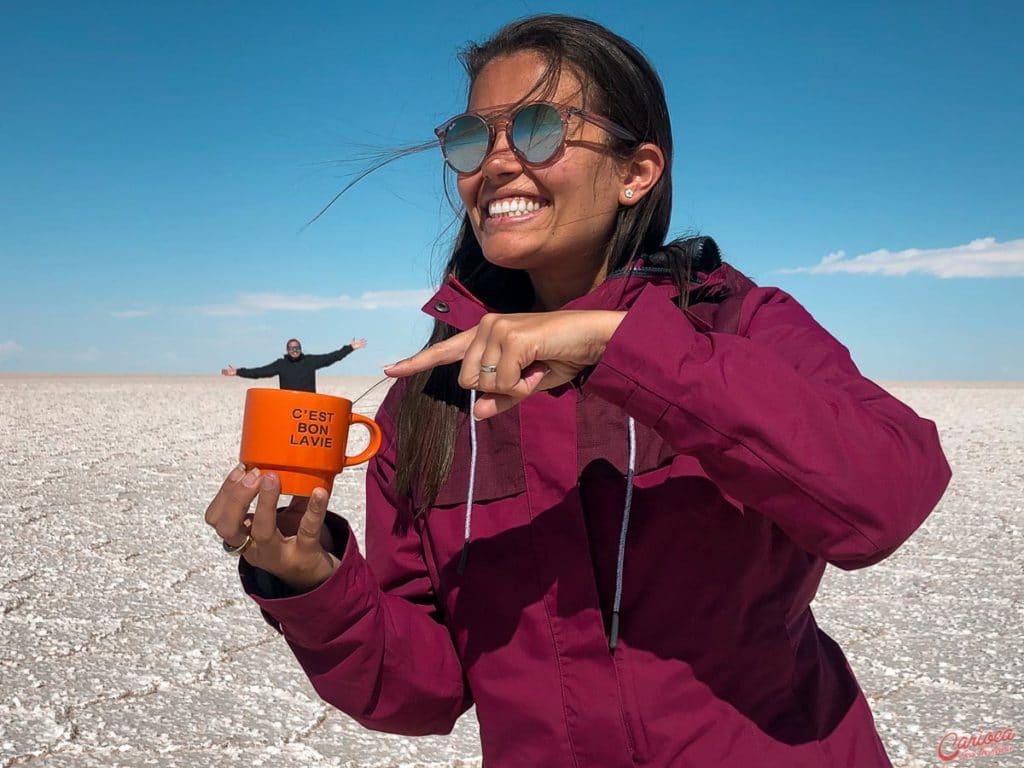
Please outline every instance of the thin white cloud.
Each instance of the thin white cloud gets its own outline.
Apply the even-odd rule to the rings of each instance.
[[[1001,243],[991,236],[974,240],[964,245],[933,249],[910,249],[894,252],[884,249],[851,257],[841,250],[828,255],[815,266],[781,270],[788,273],[830,274],[834,273],[877,274],[887,276],[899,276],[915,273],[928,274],[943,278],[987,278],[1024,277],[1024,239],[1012,240]]]
[[[111,316],[120,319],[125,319],[143,317],[153,314],[153,310],[143,310],[139,309],[137,310],[130,310],[114,311],[110,312]]]
[[[345,294],[335,297],[327,297],[308,294],[254,293],[240,295],[234,303],[198,307],[196,311],[209,316],[237,316],[255,314],[271,311],[320,311],[332,309],[355,310],[372,310],[394,308],[420,308],[433,292],[424,288],[414,290],[366,292],[355,298]]]
[[[209,305],[197,307],[196,311],[203,315],[212,316],[240,316],[248,313],[239,306],[233,305],[225,305]]]
[[[0,342],[0,357],[12,356],[23,351],[23,347],[15,341],[7,340],[9,341]]]

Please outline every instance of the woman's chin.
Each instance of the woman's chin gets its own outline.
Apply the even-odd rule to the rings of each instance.
[[[494,265],[511,269],[528,269],[535,265],[544,244],[528,237],[523,237],[523,233],[500,233],[500,234],[485,236],[480,243],[483,254],[486,260]]]
[[[484,257],[489,263],[502,268],[518,270],[528,270],[536,266],[535,252],[518,249],[499,249],[485,248],[483,251]]]

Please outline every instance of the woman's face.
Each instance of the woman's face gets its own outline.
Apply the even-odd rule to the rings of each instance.
[[[458,190],[485,258],[496,265],[529,271],[535,283],[544,278],[577,282],[602,270],[603,248],[611,233],[622,189],[616,161],[607,149],[609,138],[601,128],[570,116],[565,150],[553,164],[540,168],[527,167],[513,154],[499,122],[494,145],[477,172],[458,175]],[[491,60],[480,73],[472,88],[467,111],[487,115],[522,100],[539,82],[547,63],[538,54],[529,51]],[[561,75],[555,91],[543,99],[560,104],[584,108],[579,80],[567,68]],[[516,215],[501,214],[494,206],[524,201],[527,212]]]

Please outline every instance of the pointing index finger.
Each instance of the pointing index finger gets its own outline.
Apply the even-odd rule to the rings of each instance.
[[[410,357],[388,366],[383,369],[386,375],[393,378],[398,378],[407,376],[431,369],[440,365],[457,362],[462,360],[476,333],[476,328],[458,333],[450,338],[435,344]]]

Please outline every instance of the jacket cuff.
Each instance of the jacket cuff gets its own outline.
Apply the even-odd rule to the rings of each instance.
[[[649,426],[655,426],[672,404],[640,382],[650,379],[651,367],[656,365],[661,372],[670,371],[673,365],[678,369],[680,379],[698,333],[684,313],[655,286],[649,284],[640,294],[611,338],[600,361],[582,382],[584,389],[622,408],[638,421]]]

